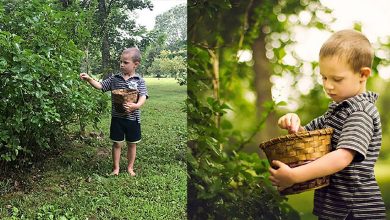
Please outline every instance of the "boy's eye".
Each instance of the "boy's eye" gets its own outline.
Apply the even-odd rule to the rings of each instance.
[[[339,82],[342,81],[342,78],[338,78],[334,79],[335,82]]]

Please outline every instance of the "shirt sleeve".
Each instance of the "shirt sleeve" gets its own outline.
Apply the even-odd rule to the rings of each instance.
[[[139,82],[138,87],[140,95],[141,96],[146,96],[147,100],[149,98],[147,89],[146,84],[144,79],[141,79]]]
[[[310,122],[304,126],[305,130],[310,131],[314,130],[321,129],[325,126],[325,118],[323,114],[322,116],[320,116],[314,119]]]
[[[355,150],[356,154],[353,161],[358,162],[362,161],[366,158],[366,154],[373,135],[374,126],[373,124],[373,120],[366,112],[358,111],[360,112],[355,112],[350,115],[346,120],[343,126],[339,140],[337,144],[336,149],[341,148]]]
[[[112,76],[108,78],[104,80],[103,80],[101,84],[102,84],[102,92],[112,91],[110,90],[112,90],[111,83],[112,85],[113,76]]]

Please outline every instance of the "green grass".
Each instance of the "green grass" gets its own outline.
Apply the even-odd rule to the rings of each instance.
[[[0,182],[0,219],[164,219],[186,219],[187,186],[185,153],[186,149],[186,114],[183,110],[186,93],[186,87],[180,87],[174,79],[160,79],[146,78],[148,88],[149,98],[142,110],[142,140],[137,146],[137,157],[135,165],[136,177],[129,177],[126,173],[126,148],[122,148],[121,171],[119,177],[108,177],[104,174],[110,173],[112,164],[111,155],[111,143],[108,136],[109,131],[110,115],[104,115],[100,126],[104,132],[104,140],[90,139],[86,142],[75,139],[62,149],[58,151],[58,155],[53,155],[24,172],[19,171],[24,178],[15,185],[15,181],[7,178]],[[18,184],[23,185],[22,189],[18,189]]]
[[[313,207],[313,203],[314,191],[309,191],[300,194],[292,195],[287,196],[288,202],[294,209],[298,211],[302,220],[315,220],[318,218],[312,214]],[[375,167],[375,173],[378,183],[380,187],[382,196],[386,207],[387,217],[390,217],[390,172],[388,172],[390,168],[390,160],[379,160]]]

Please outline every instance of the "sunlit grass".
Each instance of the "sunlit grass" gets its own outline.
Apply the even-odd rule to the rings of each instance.
[[[122,148],[121,171],[119,177],[109,177],[105,175],[111,171],[111,143],[109,139],[109,131],[110,115],[104,115],[100,126],[104,132],[104,140],[91,139],[86,142],[78,140],[73,141],[58,154],[45,159],[41,166],[37,166],[23,177],[28,185],[25,190],[17,190],[9,191],[2,187],[13,188],[14,182],[0,182],[1,191],[0,204],[0,219],[52,219],[103,219],[186,219],[186,211],[187,193],[185,151],[186,153],[186,113],[182,111],[186,94],[186,88],[178,85],[174,79],[146,79],[150,97],[142,110],[142,140],[137,146],[137,157],[135,167],[137,177],[131,177],[126,174],[126,148]]]

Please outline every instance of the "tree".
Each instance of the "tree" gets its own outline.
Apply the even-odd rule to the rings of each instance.
[[[140,0],[128,1],[122,0],[118,1],[114,0],[99,0],[97,6],[87,0],[79,2],[81,6],[85,7],[86,10],[94,11],[94,21],[95,25],[92,25],[89,30],[91,29],[93,38],[90,42],[98,42],[101,46],[95,49],[94,44],[90,45],[86,45],[86,50],[93,52],[97,49],[100,51],[100,55],[92,53],[89,59],[101,60],[101,65],[94,69],[94,72],[102,73],[105,78],[115,70],[118,70],[117,58],[122,50],[127,47],[136,46],[138,45],[140,40],[138,38],[145,34],[145,28],[139,27],[135,24],[135,22],[130,15],[133,10],[146,8],[153,9],[150,0]],[[115,57],[111,57],[113,53]],[[92,62],[97,63],[97,61],[93,61]]]
[[[15,160],[18,156],[39,154],[43,150],[52,149],[59,145],[68,135],[67,126],[76,122],[80,122],[80,118],[85,121],[89,120],[93,121],[98,120],[95,114],[107,110],[107,97],[97,95],[99,91],[90,91],[78,78],[82,52],[76,43],[84,42],[89,35],[83,19],[87,16],[82,11],[74,8],[65,11],[58,1],[49,1],[34,0],[21,3],[13,1],[2,1],[0,5],[0,57],[0,76],[1,80],[0,92],[3,97],[0,102],[0,125],[2,129],[0,133],[0,160],[10,161]],[[91,96],[100,98],[90,100]]]
[[[145,61],[141,67],[140,71],[152,76],[164,76],[175,77],[178,81],[180,85],[186,84],[187,75],[185,70],[187,59],[187,46],[186,42],[187,38],[187,30],[186,26],[187,18],[186,9],[185,5],[179,5],[157,16],[155,28],[147,34],[147,38],[144,38],[143,42],[147,41],[148,45],[144,53]],[[171,51],[168,53],[165,51]]]
[[[163,50],[158,58],[155,58],[152,64],[148,69],[148,73],[152,75],[152,76],[163,77],[172,77],[178,80],[180,85],[186,84],[186,80],[185,79],[187,75],[186,72],[187,68],[186,67],[186,62],[182,56],[178,56],[176,55],[170,56],[173,52]]]
[[[155,30],[150,30],[146,35],[143,39],[142,38],[141,44],[144,48],[142,56],[142,64],[139,68],[138,71],[146,75],[152,75],[147,72],[148,69],[152,64],[156,56],[157,57],[158,57],[161,51],[164,50],[165,39],[166,39],[164,35]]]
[[[177,47],[174,49],[179,50],[186,46],[187,34],[187,9],[186,5],[179,5],[156,17],[156,24],[154,29],[159,32],[163,34],[166,38],[165,45],[170,47],[171,51],[173,47]]]

